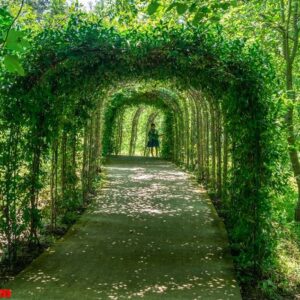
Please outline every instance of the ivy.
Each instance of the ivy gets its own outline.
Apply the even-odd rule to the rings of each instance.
[[[24,77],[25,73],[23,67],[19,59],[19,54],[23,53],[29,47],[29,43],[27,41],[25,37],[25,33],[21,31],[12,28],[15,22],[19,16],[22,10],[24,3],[22,0],[21,6],[18,13],[16,17],[14,18],[3,8],[0,9],[0,51],[4,51],[5,54],[3,58],[3,64],[9,72],[18,74]]]
[[[155,1],[152,1],[148,7],[147,11],[149,15],[153,15],[158,9],[160,6],[159,2],[157,0],[153,0]]]
[[[9,63],[12,57],[5,62],[10,71],[22,73],[23,77],[18,77],[2,69],[1,109],[0,114],[2,128],[7,131],[1,142],[1,147],[6,150],[13,146],[23,155],[14,155],[12,151],[0,160],[0,167],[4,175],[1,187],[10,186],[5,204],[9,207],[13,198],[28,207],[21,222],[26,227],[23,232],[30,231],[32,240],[37,237],[41,216],[38,205],[39,195],[45,184],[42,179],[48,162],[52,162],[52,178],[61,178],[62,194],[53,198],[54,203],[70,216],[70,206],[76,210],[85,205],[88,193],[92,191],[93,181],[98,175],[100,151],[105,155],[111,153],[112,125],[121,106],[147,102],[160,108],[166,113],[166,129],[170,138],[163,153],[179,164],[197,172],[198,177],[206,180],[207,187],[215,191],[216,183],[208,172],[212,169],[209,144],[212,134],[219,138],[217,129],[205,130],[204,126],[211,124],[212,117],[219,128],[222,115],[223,128],[232,144],[230,151],[230,170],[221,192],[219,187],[218,195],[223,194],[223,203],[231,240],[240,271],[252,275],[251,280],[262,276],[263,264],[269,260],[276,244],[269,242],[273,237],[271,204],[282,183],[275,172],[278,159],[276,141],[280,138],[274,129],[275,118],[271,111],[275,101],[272,96],[275,73],[266,55],[255,45],[248,45],[239,40],[227,41],[220,30],[206,24],[195,27],[197,21],[213,12],[214,6],[191,8],[181,2],[168,9],[176,8],[179,14],[187,13],[188,9],[197,15],[194,25],[178,24],[171,26],[162,22],[155,27],[133,28],[119,30],[99,22],[92,21],[83,14],[74,12],[66,26],[54,29],[46,28],[33,38],[30,51],[23,54],[25,73],[14,63]],[[71,162],[72,156],[77,158],[76,153],[80,153],[79,157],[82,162],[81,177],[77,177],[77,170]],[[148,7],[148,14],[154,14],[160,7],[159,1],[152,1]],[[102,145],[97,144],[100,124],[104,124]],[[193,124],[199,121],[198,133],[192,132],[187,124]],[[18,134],[17,146],[12,144],[10,134],[14,135]],[[84,199],[70,200],[80,191]],[[141,86],[141,90],[123,87],[131,85]],[[192,94],[196,99],[187,101],[187,94]],[[11,173],[12,163],[17,166],[16,173]],[[201,155],[202,151],[206,153],[206,162]],[[150,81],[154,84],[151,88],[145,83]],[[170,88],[162,92],[161,86]],[[52,184],[52,192],[58,187]],[[75,139],[77,143],[72,143],[69,139]],[[11,118],[15,113],[19,118]],[[82,189],[78,184],[81,179]],[[58,169],[62,175],[57,175]]]
[[[12,73],[17,73],[22,76],[26,75],[25,74],[24,70],[22,66],[19,61],[18,57],[15,55],[6,55],[4,58],[3,62],[7,70],[8,71]]]

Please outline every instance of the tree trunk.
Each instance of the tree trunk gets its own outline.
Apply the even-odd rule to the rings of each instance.
[[[281,20],[283,31],[281,29],[283,54],[286,66],[286,74],[285,74],[288,103],[287,112],[285,117],[287,128],[287,138],[289,149],[288,149],[292,167],[298,190],[298,198],[297,205],[295,209],[295,220],[300,222],[300,164],[298,154],[294,124],[294,105],[296,101],[296,97],[293,85],[293,68],[296,56],[299,50],[299,34],[300,30],[299,23],[299,0],[294,1],[290,0],[287,4],[282,0],[280,1],[281,10]]]
[[[129,155],[132,156],[135,154],[136,143],[137,137],[137,132],[138,124],[140,116],[143,111],[143,107],[139,107],[135,113],[133,118],[132,125],[131,137],[130,142]]]
[[[289,146],[289,155],[291,162],[293,172],[295,177],[298,190],[298,198],[297,205],[295,209],[295,220],[300,222],[300,165],[298,153],[297,148],[297,142],[294,130],[294,105],[296,101],[296,97],[295,92],[293,89],[293,71],[291,63],[287,62],[286,71],[286,77],[287,97],[289,101],[285,121],[286,119],[288,137],[287,138]]]

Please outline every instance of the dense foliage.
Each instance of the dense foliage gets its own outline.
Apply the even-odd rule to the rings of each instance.
[[[153,107],[164,115],[163,128],[166,138],[162,151],[163,155],[196,174],[198,179],[205,185],[225,218],[238,271],[244,281],[256,285],[259,281],[265,290],[274,288],[270,269],[274,266],[278,239],[275,230],[278,215],[275,204],[282,201],[287,183],[283,178],[288,177],[284,124],[282,116],[288,109],[282,104],[278,87],[283,83],[272,57],[256,41],[251,43],[245,39],[229,39],[226,27],[232,17],[229,2],[209,1],[207,5],[188,4],[153,1],[144,7],[143,2],[114,9],[95,7],[98,14],[85,14],[75,5],[68,12],[65,4],[53,6],[47,11],[47,3],[36,11],[30,6],[31,14],[50,15],[49,19],[40,17],[40,27],[33,31],[24,19],[20,21],[22,25],[12,30],[8,28],[13,20],[5,8],[1,10],[1,30],[6,29],[7,37],[2,42],[2,58],[0,106],[0,172],[1,205],[0,218],[1,248],[11,265],[16,261],[20,244],[28,243],[34,248],[49,222],[50,231],[55,232],[60,225],[74,222],[77,214],[85,207],[101,170],[102,160],[109,153],[119,153],[124,110],[135,105],[141,114],[141,105]],[[143,22],[134,23],[139,17],[139,6],[144,14]],[[290,154],[295,152],[295,141],[290,141]],[[289,123],[289,138],[293,135],[294,125]],[[129,154],[134,154],[133,142]],[[242,8],[236,4],[234,10]],[[175,21],[178,13],[180,22]],[[119,24],[115,17],[120,16]],[[223,23],[224,31],[219,22]]]

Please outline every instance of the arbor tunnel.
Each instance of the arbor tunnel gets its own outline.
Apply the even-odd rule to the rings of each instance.
[[[14,245],[22,236],[33,242],[37,241],[43,199],[47,197],[52,229],[56,226],[57,218],[69,216],[75,211],[87,205],[95,183],[99,177],[103,163],[109,154],[120,154],[120,129],[122,125],[122,112],[129,107],[136,107],[135,115],[141,113],[141,106],[154,109],[148,117],[147,127],[157,112],[161,116],[164,135],[161,156],[194,173],[197,178],[220,204],[224,212],[233,245],[240,245],[238,257],[245,260],[244,267],[258,270],[261,263],[268,254],[264,249],[265,238],[271,233],[267,218],[263,217],[273,199],[269,189],[275,180],[270,167],[266,167],[266,161],[276,164],[274,120],[271,113],[272,101],[270,94],[273,73],[267,59],[257,47],[247,45],[240,41],[228,41],[204,28],[175,26],[154,28],[151,32],[140,32],[135,28],[122,31],[80,18],[72,20],[66,28],[41,32],[33,42],[37,50],[27,55],[25,66],[27,73],[21,78],[7,73],[6,82],[1,91],[2,104],[1,108],[3,137],[1,143],[5,157],[0,164],[5,180],[2,189],[5,218],[9,225],[3,234],[7,237],[6,249],[11,260],[15,256]],[[134,143],[129,148],[129,154],[135,154]]]

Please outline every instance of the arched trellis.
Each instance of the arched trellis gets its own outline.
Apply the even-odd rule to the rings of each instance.
[[[228,179],[227,192],[229,206],[228,223],[233,244],[239,247],[239,258],[244,268],[259,272],[262,261],[268,257],[265,244],[270,234],[270,203],[272,199],[271,186],[275,188],[273,167],[276,162],[274,125],[270,110],[273,105],[269,90],[273,75],[272,68],[263,54],[256,46],[250,47],[238,41],[226,42],[221,35],[215,36],[208,29],[183,26],[170,28],[163,26],[144,32],[134,29],[121,32],[111,28],[74,17],[67,28],[58,29],[55,33],[46,30],[35,38],[36,51],[27,55],[25,66],[27,74],[23,79],[6,75],[1,94],[1,112],[3,135],[2,148],[6,149],[1,165],[5,180],[2,186],[7,219],[14,218],[15,203],[26,204],[25,213],[30,215],[30,238],[33,242],[37,237],[39,192],[41,188],[42,164],[52,147],[51,153],[65,153],[61,169],[61,182],[72,190],[72,184],[64,182],[64,168],[75,174],[68,162],[70,153],[67,142],[75,127],[83,139],[83,160],[90,163],[83,163],[82,180],[82,190],[85,198],[92,185],[92,180],[97,174],[100,152],[97,143],[101,134],[100,122],[96,122],[103,112],[105,92],[121,82],[133,80],[156,80],[164,83],[170,81],[180,90],[201,92],[210,102],[193,99],[187,102],[181,102],[182,117],[174,120],[174,152],[179,148],[179,153],[174,153],[174,160],[190,166],[191,141],[194,137],[189,134],[191,130],[184,127],[188,135],[181,130],[182,119],[189,124],[196,124],[201,127],[197,133],[206,143],[198,143],[198,173],[205,174],[207,181],[211,178],[209,141],[216,131],[209,131],[210,122],[223,120],[226,139],[232,141],[230,155],[232,166]],[[57,181],[57,171],[54,167],[52,174],[53,182]],[[18,180],[21,173],[26,184],[21,185]],[[63,136],[60,149],[54,144]],[[53,164],[57,159],[57,155],[53,155]],[[10,228],[5,234],[11,237]],[[19,170],[26,168],[25,174]],[[57,185],[52,192],[57,193]],[[68,44],[63,43],[67,38]]]
[[[121,107],[116,114],[116,120],[113,126],[113,137],[112,135],[113,143],[113,153],[116,155],[120,154],[133,155],[140,155],[149,156],[149,150],[147,146],[148,142],[148,133],[150,129],[150,125],[156,121],[154,120],[162,121],[164,115],[161,110],[157,109],[152,106],[144,105],[138,119],[135,118],[136,114],[140,112],[140,105],[136,107],[128,106]],[[125,143],[129,141],[129,147],[127,147],[127,143]],[[135,109],[132,116],[132,109]],[[161,131],[163,132],[164,127]],[[126,121],[128,123],[125,125]],[[163,143],[163,138],[161,142]]]
[[[106,109],[105,119],[106,129],[104,132],[104,138],[103,142],[104,148],[104,155],[112,152],[112,138],[113,124],[115,123],[115,119],[118,114],[118,111],[124,107],[124,105],[137,105],[141,104],[150,105],[157,109],[161,110],[165,113],[167,118],[173,119],[175,114],[181,114],[177,103],[171,96],[167,97],[168,93],[164,90],[157,90],[138,92],[134,90],[129,90],[125,91],[116,93],[112,98],[109,105]],[[164,149],[163,151],[166,157],[170,157],[171,154],[169,150]],[[170,149],[174,147],[171,141],[167,141],[167,145],[166,146]],[[174,131],[170,126],[168,130],[172,132]],[[168,125],[171,126],[170,122]]]

